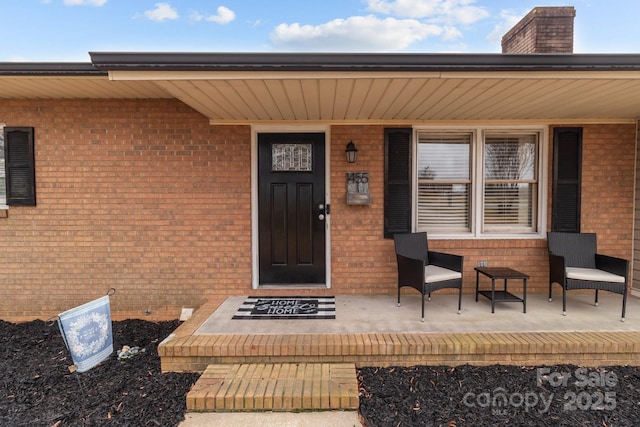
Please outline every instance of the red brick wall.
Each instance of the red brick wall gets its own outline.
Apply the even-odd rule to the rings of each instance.
[[[395,255],[392,241],[383,237],[384,193],[384,126],[332,126],[331,131],[331,189],[332,211],[331,227],[332,247],[332,285],[336,293],[376,294],[392,292],[395,288],[396,272]],[[346,172],[369,171],[369,182],[372,204],[367,206],[346,205]],[[345,153],[346,144],[352,140],[357,147],[358,155],[357,163],[352,164],[347,163]]]
[[[0,119],[9,126],[31,126],[35,127],[37,207],[10,207],[8,219],[0,219],[0,286],[4,293],[0,301],[0,318],[22,319],[50,316],[104,294],[111,287],[118,289],[112,300],[112,311],[119,317],[145,317],[144,310],[151,310],[150,318],[176,318],[181,307],[193,307],[205,301],[208,294],[216,292],[230,294],[250,287],[251,270],[250,217],[250,127],[211,127],[206,118],[177,101],[97,101],[3,101],[0,105]]]
[[[632,259],[633,223],[635,142],[635,124],[627,125],[584,125],[583,136],[581,228],[583,232],[594,232],[598,234],[598,248],[599,252]]]
[[[31,126],[35,127],[37,207],[10,207],[8,218],[0,218],[0,290],[0,320],[44,319],[106,293],[111,286],[117,289],[111,305],[115,318],[137,317],[150,319],[177,318],[182,307],[198,307],[211,295],[278,294],[282,291],[251,291],[251,130],[249,126],[210,126],[207,119],[176,100],[139,101],[58,100],[54,101],[3,101],[0,105],[0,121],[9,126]],[[395,294],[396,269],[392,241],[383,236],[384,126],[331,126],[331,186],[332,288],[323,293]],[[631,257],[634,147],[634,125],[589,125],[584,127],[582,227],[598,233],[602,252]],[[465,255],[465,293],[474,291],[473,268],[479,260],[520,268],[532,276],[531,291],[547,292],[546,240],[430,240],[431,248]],[[371,206],[346,206],[346,176],[347,171],[369,171],[372,200]],[[344,151],[350,139],[358,146],[358,162],[347,164]],[[316,290],[304,290],[297,293],[321,293]]]

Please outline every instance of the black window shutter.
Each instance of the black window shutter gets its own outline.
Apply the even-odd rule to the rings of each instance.
[[[411,143],[412,129],[397,129],[385,129],[385,174],[384,197],[384,238],[392,238],[394,234],[411,232]]]
[[[582,132],[582,128],[554,128],[553,192],[552,207],[552,231],[571,232],[580,232],[581,181]]]
[[[34,130],[30,127],[4,127],[5,147],[5,165],[6,179],[7,201],[7,205],[36,206],[35,187],[34,141]]]

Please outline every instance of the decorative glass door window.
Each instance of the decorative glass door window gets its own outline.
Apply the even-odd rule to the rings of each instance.
[[[312,144],[272,144],[272,164],[271,168],[272,172],[312,172]]]

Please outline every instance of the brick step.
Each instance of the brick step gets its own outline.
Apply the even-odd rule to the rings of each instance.
[[[207,367],[187,396],[187,410],[191,412],[274,411],[284,411],[289,412],[327,410],[357,410],[359,405],[357,377],[355,363],[250,363],[248,364],[212,364]]]

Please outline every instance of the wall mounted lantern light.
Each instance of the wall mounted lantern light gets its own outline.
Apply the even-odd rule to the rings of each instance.
[[[358,150],[352,140],[347,144],[346,151],[346,158],[348,163],[355,163],[357,158],[357,154]]]

